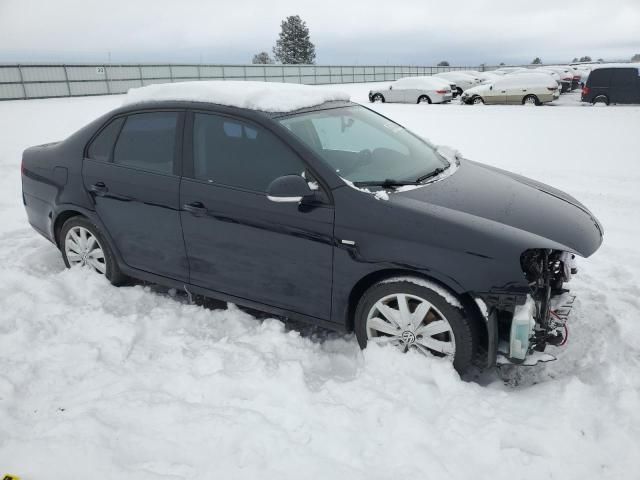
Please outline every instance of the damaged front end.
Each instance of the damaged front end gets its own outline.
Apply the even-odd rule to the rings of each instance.
[[[531,365],[541,362],[555,360],[553,356],[543,353],[548,345],[561,346],[565,344],[568,338],[567,318],[572,308],[575,297],[564,286],[577,272],[575,255],[564,251],[545,249],[532,249],[524,252],[521,257],[521,266],[529,286],[530,292],[522,305],[516,305],[509,323],[503,321],[499,328],[501,333],[497,360],[497,364],[518,364]]]

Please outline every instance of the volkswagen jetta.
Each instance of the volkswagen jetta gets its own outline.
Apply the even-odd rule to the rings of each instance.
[[[66,267],[87,266],[117,285],[129,277],[155,282],[331,328],[354,331],[361,348],[372,342],[450,359],[461,373],[475,363],[492,366],[499,356],[513,363],[527,362],[531,354],[564,342],[567,298],[565,284],[575,272],[575,256],[589,257],[602,243],[602,227],[591,212],[573,197],[539,182],[463,158],[450,150],[438,148],[391,120],[333,91],[308,87],[245,82],[196,82],[151,86],[131,91],[124,106],[104,115],[61,142],[29,148],[23,153],[22,172],[23,199],[30,224],[60,249]]]

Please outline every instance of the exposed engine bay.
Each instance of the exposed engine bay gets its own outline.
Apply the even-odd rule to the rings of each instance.
[[[509,325],[502,324],[501,345],[498,363],[524,364],[529,365],[556,359],[550,355],[542,354],[548,345],[561,346],[567,342],[568,338],[567,320],[575,298],[564,286],[577,272],[575,255],[568,252],[544,249],[535,249],[524,252],[521,257],[521,266],[530,288],[530,292],[527,296],[524,305],[516,305]]]

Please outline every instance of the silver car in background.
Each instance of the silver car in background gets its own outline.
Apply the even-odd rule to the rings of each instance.
[[[451,101],[453,97],[450,83],[442,79],[425,76],[418,77],[407,77],[399,79],[392,83],[385,89],[372,90],[368,93],[370,102],[407,103],[442,103]]]
[[[461,97],[461,102],[468,104],[488,104],[541,105],[555,100],[559,95],[557,82],[550,75],[542,73],[509,74],[495,81],[466,90]]]

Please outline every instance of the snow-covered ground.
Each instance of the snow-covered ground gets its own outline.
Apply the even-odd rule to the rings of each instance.
[[[570,322],[571,338],[556,362],[509,373],[513,381],[506,384],[493,372],[473,382],[462,381],[448,363],[374,346],[361,353],[352,335],[300,334],[275,319],[259,320],[232,306],[225,310],[208,310],[143,286],[115,288],[87,270],[66,271],[57,250],[28,226],[20,199],[20,157],[24,147],[62,138],[91,119],[123,102],[121,97],[104,97],[0,102],[0,474],[11,472],[27,480],[75,478],[106,479],[273,479],[328,478],[371,479],[407,478],[470,479],[631,479],[640,473],[640,135],[640,107],[595,108],[579,105],[577,93],[544,107],[379,104],[374,108],[438,143],[457,147],[466,157],[521,173],[568,191],[589,206],[605,225],[605,245],[590,259],[582,260],[572,286],[579,297]],[[356,101],[365,102],[369,84],[335,87],[349,90]]]

